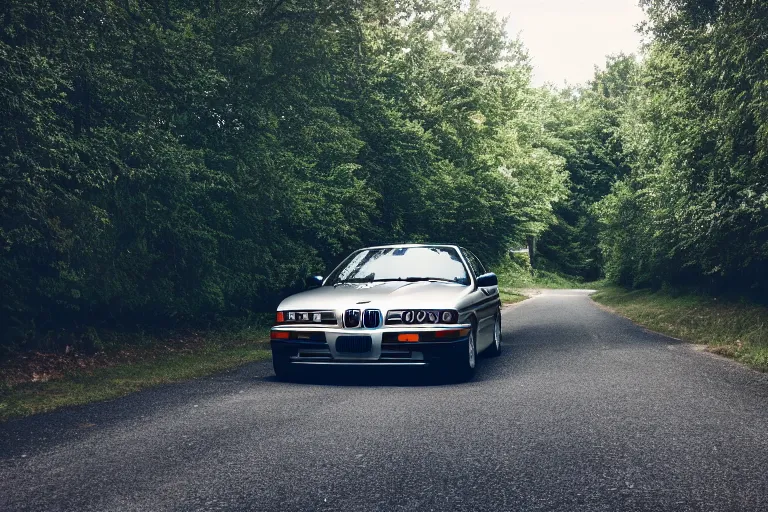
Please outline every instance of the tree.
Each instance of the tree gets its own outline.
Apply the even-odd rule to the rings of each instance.
[[[598,240],[600,230],[593,205],[610,192],[612,184],[626,175],[629,171],[624,152],[621,128],[630,99],[636,88],[639,66],[633,56],[619,55],[608,57],[605,69],[596,69],[594,79],[584,87],[559,92],[546,90],[542,92],[549,113],[545,128],[554,135],[549,143],[551,149],[566,159],[569,176],[569,200],[559,204],[556,211],[557,220],[543,235],[538,248],[545,260],[545,264],[565,273],[593,280],[601,277],[604,263]]]
[[[393,241],[454,241],[475,249],[490,261],[504,254],[509,244],[544,229],[553,220],[552,205],[564,195],[563,160],[546,148],[547,133],[537,124],[542,108],[529,84],[530,69],[519,41],[508,39],[502,22],[473,3],[466,7],[453,0],[410,0],[405,2],[288,0],[162,1],[11,0],[4,4],[0,42],[0,99],[7,121],[0,128],[0,326],[4,348],[38,343],[40,334],[84,330],[90,326],[216,325],[225,317],[272,309],[282,294],[360,245]]]
[[[600,207],[604,231],[603,242],[613,277],[634,285],[667,283],[705,287],[719,291],[759,292],[768,286],[768,176],[765,169],[768,130],[765,87],[768,69],[768,2],[717,1],[699,2],[653,0],[644,2],[650,18],[649,32],[654,36],[640,80],[642,85],[623,126],[625,149],[632,172]],[[627,214],[634,220],[626,224]]]

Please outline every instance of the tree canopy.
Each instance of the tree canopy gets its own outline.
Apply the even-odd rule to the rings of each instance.
[[[768,285],[768,91],[768,1],[731,1],[643,0],[649,20],[645,30],[649,42],[641,61],[627,56],[612,56],[587,87],[577,88],[567,99],[556,134],[566,142],[564,152],[570,179],[571,198],[557,207],[558,221],[543,236],[541,246],[550,263],[559,269],[588,277],[603,275],[626,286],[685,286],[720,292],[765,296]]]
[[[612,55],[587,85],[563,89],[531,86],[531,66],[522,41],[507,36],[505,22],[473,1],[446,0],[6,0],[0,10],[0,199],[0,347],[14,349],[34,344],[38,334],[97,327],[216,325],[224,319],[272,309],[281,295],[297,287],[309,273],[323,272],[359,246],[397,242],[454,242],[469,247],[488,262],[496,262],[531,236],[539,236],[543,266],[588,279],[607,278],[629,286],[692,285],[747,294],[768,290],[768,7],[766,0],[645,0],[648,45],[642,57]]]
[[[609,276],[626,285],[690,284],[715,290],[764,294],[768,287],[768,81],[768,1],[713,1],[709,2],[647,1],[650,24],[649,31],[653,38],[621,123],[622,152],[631,170],[596,207],[603,225],[601,237]]]
[[[530,67],[520,42],[507,36],[502,20],[471,2],[467,7],[455,0],[365,1],[263,0],[8,0],[0,11],[0,101],[6,121],[0,128],[0,280],[2,345],[18,347],[34,339],[35,333],[97,325],[125,326],[206,324],[274,307],[277,298],[312,272],[320,272],[360,245],[406,241],[449,241],[467,245],[490,261],[503,255],[508,246],[543,231],[553,219],[553,205],[566,194],[564,158],[548,148],[543,101],[530,85]]]

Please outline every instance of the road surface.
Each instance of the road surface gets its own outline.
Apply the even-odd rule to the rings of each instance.
[[[503,317],[504,352],[499,359],[481,358],[477,377],[468,384],[439,384],[389,372],[317,378],[307,383],[275,382],[268,364],[261,363],[215,377],[158,388],[117,400],[0,424],[0,510],[82,511],[141,510],[425,510],[668,511],[768,510],[768,377],[640,328],[595,306],[584,291],[551,291],[506,310]]]

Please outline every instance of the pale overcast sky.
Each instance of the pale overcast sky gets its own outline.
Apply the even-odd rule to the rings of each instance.
[[[487,9],[497,11],[501,17],[508,16],[508,29],[511,36],[518,34],[529,52],[534,69],[534,85],[541,85],[549,81],[557,85],[582,83],[592,78],[595,65],[604,66],[606,55],[622,52],[627,53],[637,53],[642,38],[635,30],[635,26],[645,19],[642,9],[637,6],[637,0],[480,0],[480,4]]]

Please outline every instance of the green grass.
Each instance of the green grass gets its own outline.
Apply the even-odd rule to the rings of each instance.
[[[710,351],[733,358],[762,371],[768,371],[768,307],[746,301],[725,300],[696,294],[674,294],[662,291],[637,290],[631,291],[616,287],[605,286],[592,296],[594,300],[613,309],[618,313],[652,330],[691,342],[706,345]]]
[[[524,295],[520,294],[508,289],[504,289],[500,288],[499,291],[501,300],[503,305],[508,305],[523,301],[527,299],[528,297]]]
[[[561,289],[581,288],[584,283],[574,278],[542,270],[531,270],[527,254],[516,254],[514,257],[501,264],[494,267],[493,271],[497,274],[499,281],[499,287],[502,303],[507,305],[522,301],[528,297],[523,290],[540,288]]]
[[[505,297],[509,298],[511,302],[516,302],[525,298],[524,294],[520,294],[519,290],[539,288],[562,289],[570,289],[583,287],[584,283],[578,279],[542,270],[532,270],[529,264],[527,255],[517,254],[514,259],[510,259],[503,263],[494,267],[493,271],[497,274],[499,281],[499,286],[503,302],[507,303]]]
[[[268,334],[265,329],[253,329],[230,333],[213,332],[203,335],[192,347],[177,351],[149,350],[130,361],[104,367],[71,371],[58,378],[42,382],[0,382],[0,421],[53,410],[65,406],[78,405],[117,398],[153,386],[210,375],[251,362],[265,360],[270,357],[267,340]]]

